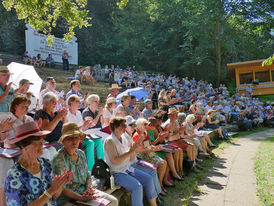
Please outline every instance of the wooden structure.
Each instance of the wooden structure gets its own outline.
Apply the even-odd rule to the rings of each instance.
[[[231,77],[235,77],[237,90],[241,93],[246,93],[246,88],[249,86],[253,87],[252,88],[253,95],[265,95],[274,94],[274,64],[267,66],[268,65],[262,66],[262,63],[265,60],[253,60],[255,61],[251,61],[236,63],[227,64],[227,75]]]

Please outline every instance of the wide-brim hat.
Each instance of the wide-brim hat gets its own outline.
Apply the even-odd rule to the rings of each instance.
[[[3,73],[1,74],[6,73],[12,74],[14,73],[10,73],[10,72],[7,66],[0,66],[0,74]]]
[[[7,140],[7,143],[10,144],[14,144],[18,142],[31,136],[44,136],[51,133],[51,131],[45,130],[41,131],[36,122],[32,121],[33,122],[28,122],[18,126],[16,129],[16,137],[12,139]]]
[[[148,119],[150,127],[151,126],[159,126],[159,120],[154,117],[149,117]]]
[[[168,110],[168,115],[176,113],[178,113],[178,110],[174,107],[170,108]]]
[[[129,115],[125,117],[126,121],[125,124],[128,126],[132,124],[135,124],[136,122],[136,120],[131,116]]]
[[[216,110],[211,109],[206,113],[209,114],[215,112]]]
[[[77,135],[79,135],[80,140],[81,140],[85,139],[86,135],[85,133],[81,132],[79,127],[76,123],[72,122],[68,122],[63,125],[62,131],[62,135],[58,141],[60,143],[61,143],[65,140],[64,139],[70,136]]]
[[[120,89],[123,88],[118,86],[120,85],[116,84],[112,84],[111,88],[109,88],[109,90],[116,89]]]

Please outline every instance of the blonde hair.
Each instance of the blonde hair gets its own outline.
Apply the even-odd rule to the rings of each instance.
[[[162,98],[166,98],[166,91],[165,90],[161,90],[159,94],[159,95],[158,99],[162,97]]]
[[[195,119],[195,115],[193,114],[189,114],[188,116],[187,114],[186,121],[187,122],[189,122]]]
[[[71,103],[77,101],[75,100],[80,100],[80,98],[76,95],[74,94],[70,96],[69,97],[67,101],[67,103],[70,107],[71,105]]]

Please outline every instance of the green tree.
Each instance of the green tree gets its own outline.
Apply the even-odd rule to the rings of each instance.
[[[87,22],[91,19],[88,15],[88,10],[84,9],[87,3],[87,0],[78,0],[74,1],[66,0],[41,0],[37,1],[29,0],[3,0],[2,3],[5,8],[9,11],[14,8],[16,11],[18,18],[23,20],[30,25],[39,32],[49,35],[48,39],[48,43],[52,43],[54,36],[50,33],[52,33],[52,28],[55,28],[57,24],[57,19],[61,18],[67,26],[67,30],[65,34],[64,33],[64,38],[70,41],[75,36],[74,29],[77,27],[81,28],[91,25]]]

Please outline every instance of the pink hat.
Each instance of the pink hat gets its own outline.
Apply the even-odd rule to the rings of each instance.
[[[7,141],[8,144],[13,144],[22,140],[30,136],[43,136],[48,134],[52,132],[50,131],[45,131],[47,130],[41,131],[36,123],[37,122],[32,121],[32,122],[25,123],[21,125],[19,125],[16,129],[16,137],[12,139],[8,140]]]

